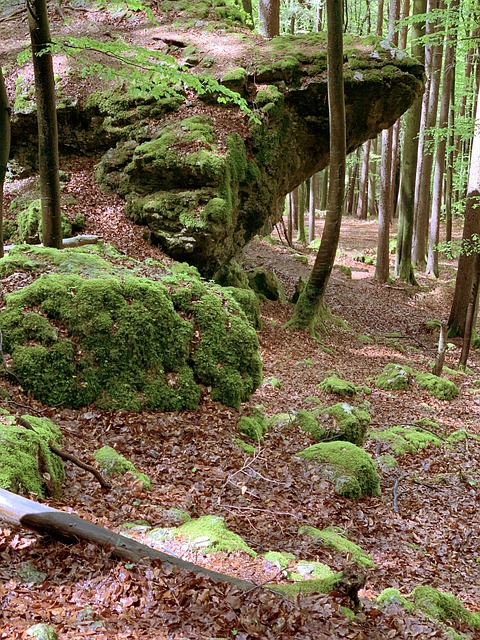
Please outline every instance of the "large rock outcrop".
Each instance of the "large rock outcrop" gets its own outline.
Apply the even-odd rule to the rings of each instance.
[[[186,23],[190,31],[166,32],[163,26],[152,28],[152,43],[160,42],[191,68],[192,73],[212,77],[243,96],[253,115],[244,115],[235,104],[218,104],[212,91],[199,96],[187,90],[179,97],[158,100],[151,97],[131,98],[126,92],[92,95],[83,109],[71,106],[60,111],[60,145],[63,152],[104,153],[96,174],[103,185],[125,196],[127,216],[148,227],[151,241],[162,246],[173,258],[196,265],[204,276],[211,277],[243,248],[268,220],[277,217],[285,195],[308,177],[325,167],[329,160],[329,130],[325,34],[277,37],[269,41],[242,31],[227,32],[225,24],[209,38],[193,27],[211,24],[210,20],[231,14],[238,23],[242,12],[233,13],[234,1],[222,8],[216,5],[215,15],[198,16]],[[422,66],[385,42],[346,41],[344,69],[348,151],[352,150],[394,122],[423,90],[424,74]],[[18,157],[27,162],[30,138],[26,121],[19,117],[14,127],[14,147]],[[163,3],[167,9],[180,5],[169,0]],[[23,127],[21,144],[17,128]]]

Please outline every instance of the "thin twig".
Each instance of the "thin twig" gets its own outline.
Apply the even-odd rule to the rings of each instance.
[[[98,481],[102,488],[107,491],[111,491],[111,485],[106,481],[98,470],[94,467],[80,460],[75,456],[71,454],[66,453],[57,448],[50,440],[49,443],[49,447],[52,452],[58,456],[63,460],[72,462],[77,466],[86,471],[90,472]]]

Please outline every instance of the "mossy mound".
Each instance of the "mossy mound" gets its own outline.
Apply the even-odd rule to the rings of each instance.
[[[229,292],[201,280],[194,268],[183,269],[177,265],[173,272],[153,273],[158,280],[136,277],[124,266],[122,278],[110,273],[121,267],[109,266],[102,272],[102,259],[93,256],[98,277],[83,278],[78,275],[44,274],[29,286],[7,296],[6,309],[0,317],[4,352],[12,356],[12,373],[20,380],[23,387],[44,403],[76,407],[93,403],[102,408],[181,410],[198,407],[203,385],[211,387],[212,398],[234,407],[245,401],[261,382],[261,365],[256,334],[240,305]],[[81,263],[81,254],[63,250],[63,260],[57,270],[68,264],[71,257]],[[45,261],[53,250],[46,250]],[[92,258],[85,255],[85,264]]]
[[[225,523],[224,519],[218,516],[208,515],[195,519],[189,519],[179,527],[173,530],[172,534],[176,537],[184,538],[190,542],[193,547],[196,547],[207,553],[222,552],[230,552],[240,550],[244,551],[252,557],[256,557],[256,552],[247,545],[240,536],[228,530]]]
[[[442,440],[438,437],[428,431],[422,430],[421,426],[412,425],[408,427],[404,426],[393,426],[383,430],[375,430],[370,432],[369,437],[378,442],[384,442],[388,444],[396,455],[402,455],[409,452],[414,453],[430,444],[437,445],[442,445]]]
[[[296,571],[291,571],[287,573],[288,577],[295,581],[294,584],[284,585],[266,585],[266,587],[289,596],[301,594],[326,593],[332,592],[342,579],[342,572],[334,572],[326,565],[320,562],[306,561],[301,561],[296,564]],[[307,576],[312,576],[307,579],[304,578]]]
[[[311,537],[315,541],[327,547],[329,547],[341,553],[349,555],[354,563],[363,568],[369,568],[375,566],[369,555],[364,552],[359,546],[349,540],[345,535],[345,531],[338,527],[332,526],[322,530],[309,526],[304,526],[299,529],[299,534],[305,534]]]
[[[354,407],[344,402],[335,404],[320,411],[320,415],[323,415],[329,418],[333,418],[334,426],[329,425],[327,431],[328,435],[328,439],[332,439],[350,442],[360,447],[364,444],[367,430],[370,423],[370,415],[366,410],[359,407]]]
[[[36,244],[42,242],[42,222],[41,203],[40,199],[36,199],[29,202],[27,206],[20,210],[17,215],[17,221],[18,229],[17,233],[20,243]],[[72,235],[72,225],[64,214],[62,214],[62,234],[64,238]]]
[[[303,409],[296,411],[293,424],[299,427],[303,431],[311,435],[313,439],[317,442],[324,440],[327,436],[327,430],[319,423],[317,418],[318,412],[316,411],[308,411]]]
[[[58,427],[50,419],[26,415],[22,417],[32,428],[17,424],[15,417],[4,410],[0,410],[0,487],[16,493],[25,494],[32,493],[40,497],[50,495],[58,497],[61,493],[64,476],[63,464],[60,458],[52,453],[48,445],[50,441],[56,446],[60,446],[62,439],[62,435]]]
[[[430,617],[443,622],[457,622],[461,621],[475,629],[480,629],[480,613],[474,613],[466,609],[460,600],[450,593],[444,593],[428,586],[417,586],[410,595],[416,606]]]
[[[246,437],[257,442],[262,442],[265,434],[268,433],[269,425],[265,417],[260,413],[256,413],[255,415],[249,416],[242,416],[239,421],[238,425],[238,429],[241,434]]]
[[[326,378],[317,386],[327,393],[332,394],[339,395],[343,397],[353,397],[361,392],[369,394],[372,392],[369,387],[362,385],[358,385],[334,375]]]
[[[247,272],[248,281],[251,289],[264,299],[275,301],[278,300],[285,301],[285,295],[283,287],[275,273],[263,267],[258,267]]]
[[[427,390],[429,394],[441,400],[450,400],[456,397],[459,393],[459,389],[457,385],[451,381],[429,373],[420,373],[415,376],[416,383],[423,389]]]
[[[413,369],[409,367],[394,363],[389,363],[384,368],[382,372],[375,381],[377,387],[384,390],[406,390],[411,383],[414,373]]]
[[[151,488],[151,482],[147,475],[138,472],[133,463],[123,456],[110,446],[104,446],[96,451],[94,456],[101,470],[108,476],[118,474],[123,475],[128,472],[143,483],[144,488],[149,489]]]
[[[336,441],[315,444],[296,454],[297,456],[318,464],[326,477],[335,483],[335,492],[347,498],[359,498],[365,495],[380,495],[380,482],[378,473],[372,460],[366,451],[349,442]]]

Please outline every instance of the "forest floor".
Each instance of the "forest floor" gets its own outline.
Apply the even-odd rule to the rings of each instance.
[[[33,623],[49,622],[62,640],[84,638],[162,640],[237,638],[320,640],[328,638],[448,638],[447,631],[420,612],[409,612],[395,603],[383,610],[374,601],[383,588],[396,587],[406,596],[419,584],[454,593],[471,611],[480,611],[480,442],[470,438],[452,446],[432,446],[399,457],[396,468],[380,464],[382,495],[350,501],[335,494],[331,484],[293,455],[313,442],[304,432],[285,424],[273,427],[251,457],[236,445],[238,419],[259,405],[267,416],[316,407],[315,397],[327,406],[338,401],[317,387],[332,371],[356,384],[370,386],[371,430],[427,419],[436,420],[441,438],[463,428],[480,437],[480,354],[472,350],[468,371],[447,374],[461,389],[453,401],[438,401],[414,383],[407,391],[386,392],[375,387],[374,380],[388,362],[407,364],[426,373],[435,358],[438,332],[427,329],[427,321],[448,319],[454,284],[456,264],[442,259],[440,279],[420,278],[417,288],[397,282],[382,286],[374,280],[374,268],[363,260],[374,255],[377,232],[376,221],[344,220],[336,264],[352,268],[352,278],[335,268],[327,292],[328,307],[347,324],[331,326],[318,342],[307,333],[284,329],[294,306],[280,302],[262,302],[263,329],[259,332],[265,381],[240,412],[204,398],[198,411],[167,413],[58,409],[42,406],[16,386],[2,380],[10,395],[0,405],[12,412],[50,417],[63,429],[64,450],[91,464],[94,451],[105,444],[114,447],[152,480],[152,491],[143,490],[132,476],[114,477],[112,491],[103,492],[92,476],[67,463],[63,498],[46,503],[118,532],[125,523],[141,522],[150,527],[173,526],[172,508],[188,512],[190,516],[217,515],[258,554],[255,558],[243,552],[204,553],[201,546],[173,539],[162,543],[162,549],[209,568],[261,584],[287,581],[285,573],[260,555],[270,550],[293,553],[297,559],[322,561],[336,571],[352,567],[351,558],[297,533],[302,524],[319,528],[338,526],[373,559],[375,567],[369,570],[360,596],[362,608],[352,621],[340,609],[350,602],[342,593],[285,598],[260,588],[247,593],[193,574],[118,561],[89,543],[70,546],[12,527],[0,527],[0,639],[21,639]],[[79,212],[85,216],[86,233],[96,233],[130,257],[170,260],[143,240],[143,230],[125,219],[121,198],[100,192],[93,177],[94,159],[72,159],[61,162],[68,176],[64,192],[75,197],[66,213],[73,219]],[[274,243],[257,239],[245,250],[245,267],[263,265],[277,273],[289,298],[300,276],[307,276],[315,255],[299,244],[293,252],[273,233]],[[0,22],[0,63],[19,51],[28,34],[21,14],[16,21]],[[148,41],[152,34],[121,22],[123,17],[96,12],[94,21],[104,38],[121,31],[135,41]],[[7,207],[13,197],[32,188],[31,178],[6,185]],[[455,370],[462,341],[451,341],[445,364]],[[1,281],[3,294],[25,285],[25,279],[20,274]],[[369,439],[365,447],[375,460],[390,450]],[[66,30],[84,32],[85,14],[78,11]],[[223,51],[221,37],[199,31],[195,35]],[[449,623],[473,639],[476,633],[458,621]],[[54,33],[62,26],[58,16],[51,25]],[[13,74],[6,79],[10,91],[14,94]],[[306,254],[309,264],[302,264],[295,254]],[[23,82],[32,82],[27,72]]]
[[[175,539],[162,543],[161,549],[215,570],[256,582],[287,582],[285,573],[260,555],[270,550],[293,553],[297,559],[321,561],[336,571],[351,565],[349,557],[317,544],[297,531],[301,525],[341,527],[375,562],[360,593],[363,609],[352,622],[343,616],[339,607],[349,603],[342,594],[303,596],[293,601],[258,589],[246,594],[196,575],[176,572],[165,575],[159,567],[125,564],[84,542],[71,547],[10,526],[0,529],[0,638],[21,638],[32,623],[49,621],[63,638],[300,638],[412,638],[447,637],[446,633],[420,613],[408,613],[397,604],[382,611],[373,600],[385,587],[396,587],[405,595],[421,584],[452,592],[474,611],[480,610],[480,576],[479,443],[471,438],[454,446],[431,446],[399,457],[395,469],[380,464],[382,496],[350,501],[335,494],[332,485],[293,455],[312,442],[307,434],[285,424],[272,428],[252,457],[235,445],[239,417],[260,404],[267,416],[314,407],[313,396],[327,406],[337,401],[316,386],[333,371],[358,385],[370,385],[371,429],[411,423],[425,417],[436,421],[441,438],[462,427],[480,437],[480,354],[471,353],[468,373],[448,374],[460,388],[460,395],[452,401],[437,400],[414,384],[408,391],[386,392],[375,387],[373,380],[388,362],[406,363],[426,373],[435,357],[438,334],[425,326],[430,319],[447,320],[454,285],[455,263],[443,261],[439,280],[420,277],[417,288],[397,282],[382,286],[375,281],[373,267],[361,261],[374,253],[377,223],[344,219],[336,264],[352,268],[351,278],[335,267],[326,297],[331,310],[345,321],[346,327],[332,326],[317,342],[307,333],[284,329],[294,306],[280,302],[262,302],[263,328],[259,333],[264,369],[264,382],[240,412],[204,398],[199,410],[168,414],[46,408],[10,384],[10,398],[0,403],[9,411],[50,417],[63,429],[65,450],[90,463],[97,448],[112,445],[152,479],[152,491],[145,491],[129,476],[113,478],[113,490],[103,493],[93,477],[68,463],[63,497],[46,503],[118,532],[125,523],[140,522],[151,527],[172,526],[172,509],[179,509],[193,516],[217,515],[259,555],[254,558],[244,552],[204,554],[201,547]],[[64,189],[76,197],[69,215],[85,214],[87,233],[96,233],[132,257],[169,259],[142,240],[142,229],[125,219],[121,199],[101,193],[93,180],[92,159],[71,159],[63,162],[69,178]],[[282,243],[274,231],[272,242],[257,238],[245,251],[245,266],[263,265],[276,273],[290,297],[300,276],[307,276],[315,254],[299,244],[294,252]],[[455,369],[462,344],[454,340],[447,353],[446,365]],[[7,184],[6,202],[29,187],[29,180]],[[375,459],[391,450],[368,439],[366,449]],[[12,276],[2,282],[5,292],[25,285],[21,277]],[[300,263],[296,254],[308,255],[309,265]]]

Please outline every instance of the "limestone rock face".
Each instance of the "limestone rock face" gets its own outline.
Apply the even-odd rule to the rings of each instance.
[[[211,42],[185,30],[182,40],[194,57],[189,57],[192,73],[215,78],[226,87],[240,91],[253,115],[244,115],[237,105],[217,103],[218,92],[212,91],[196,96],[190,91],[182,96],[160,101],[150,97],[129,97],[127,92],[92,95],[83,109],[70,107],[59,115],[61,152],[104,153],[97,170],[97,178],[104,187],[118,192],[125,198],[127,215],[136,222],[148,227],[150,238],[174,258],[197,266],[204,276],[210,277],[237,255],[266,222],[278,219],[285,195],[329,163],[329,128],[325,33],[279,37],[268,41],[252,34],[223,32]],[[424,67],[384,41],[371,44],[346,39],[344,70],[347,129],[347,147],[349,152],[394,123],[424,89]],[[20,161],[27,162],[33,134],[20,116],[14,123],[13,148]]]

